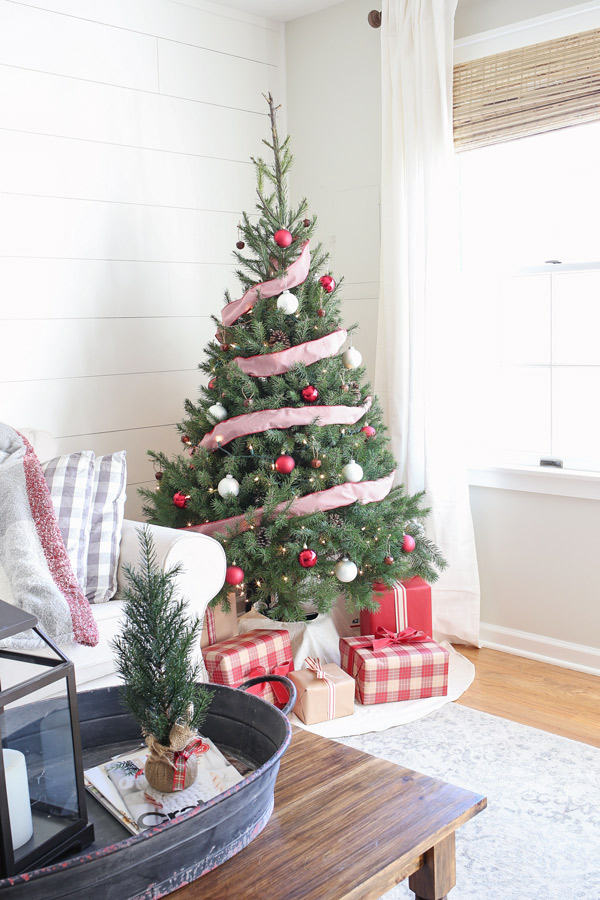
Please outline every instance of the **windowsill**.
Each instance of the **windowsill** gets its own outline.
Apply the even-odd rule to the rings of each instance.
[[[544,467],[509,465],[505,466],[476,465],[468,468],[469,484],[473,486],[522,491],[588,499],[600,500],[600,473]]]

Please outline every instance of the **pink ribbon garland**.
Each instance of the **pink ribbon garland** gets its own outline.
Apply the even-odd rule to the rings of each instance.
[[[355,502],[366,504],[383,500],[392,489],[395,473],[394,469],[389,475],[377,480],[357,483],[346,483],[296,499],[289,506],[287,513],[289,517],[330,510],[350,505]],[[243,530],[247,530],[251,525],[244,515],[236,515],[225,519],[188,526],[181,530],[189,530],[211,535],[217,532],[225,533],[230,528],[241,525]],[[253,524],[260,522],[264,509],[260,507],[255,510],[253,516]],[[288,508],[288,502],[282,502],[275,507],[275,515]]]
[[[264,377],[286,373],[297,363],[302,363],[307,366],[336,354],[346,340],[347,334],[346,329],[341,328],[320,338],[297,345],[288,349],[272,353],[247,357],[236,357],[233,361],[243,373],[255,377]]]
[[[185,778],[188,759],[193,755],[199,755],[209,750],[209,745],[204,743],[199,737],[190,742],[182,751],[176,751],[173,756],[174,766],[173,791],[182,790],[185,784]]]
[[[340,405],[336,406],[318,406],[286,407],[275,410],[265,410],[236,416],[219,423],[201,439],[200,446],[213,450],[225,445],[236,438],[258,433],[271,429],[287,429],[294,426],[311,424],[315,419],[317,425],[322,426],[332,424],[353,425],[369,411],[373,400],[369,395],[361,406],[356,407]]]
[[[241,298],[226,305],[222,311],[221,319],[225,326],[232,325],[238,318],[246,313],[261,299],[266,299],[274,296],[285,290],[299,285],[304,282],[308,274],[310,266],[310,258],[309,241],[304,241],[300,255],[282,274],[271,280],[255,285],[247,291]]]
[[[328,709],[327,720],[335,719],[335,688],[333,680],[324,670],[321,665],[319,658],[307,657],[305,661],[306,667],[316,673],[317,679],[322,679],[327,684],[328,692]]]

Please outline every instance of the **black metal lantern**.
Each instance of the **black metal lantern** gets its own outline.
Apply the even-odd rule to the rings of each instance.
[[[0,757],[0,878],[39,867],[58,857],[73,846],[85,847],[94,840],[93,825],[87,821],[81,745],[73,664],[37,626],[37,617],[0,600],[0,734],[2,746]],[[45,645],[32,651],[4,649],[5,640],[32,628]],[[47,700],[48,685],[53,697]]]

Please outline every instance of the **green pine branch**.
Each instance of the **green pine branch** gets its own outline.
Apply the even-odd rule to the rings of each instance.
[[[162,744],[168,746],[171,729],[177,723],[187,725],[192,731],[200,728],[206,717],[213,693],[197,682],[200,674],[200,666],[192,662],[193,654],[198,652],[201,628],[199,620],[190,621],[185,600],[175,598],[175,582],[182,570],[180,565],[164,571],[158,566],[154,541],[148,527],[138,530],[141,562],[139,569],[124,568],[128,585],[123,594],[125,622],[121,634],[112,641],[117,663],[117,669],[123,680],[121,695],[124,703],[139,724],[144,735],[152,735]]]

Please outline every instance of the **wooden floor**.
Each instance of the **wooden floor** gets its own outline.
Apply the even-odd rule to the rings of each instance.
[[[458,703],[598,747],[600,747],[600,677],[501,652],[457,645],[456,649],[475,663],[476,675],[473,684],[459,699]]]

